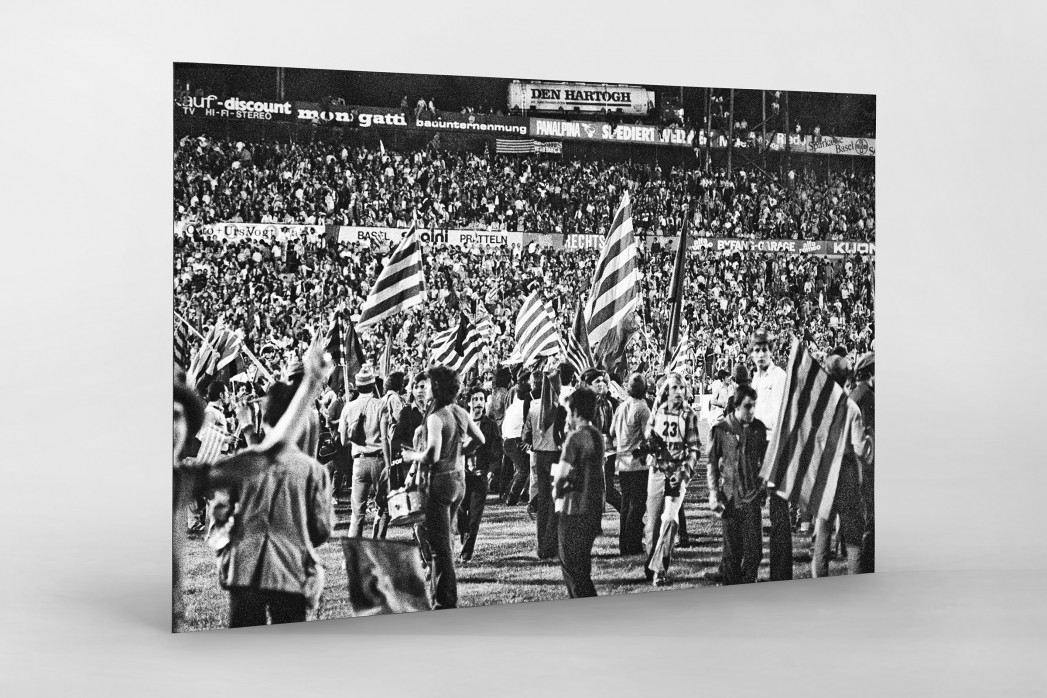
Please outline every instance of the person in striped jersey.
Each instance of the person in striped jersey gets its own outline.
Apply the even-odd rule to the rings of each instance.
[[[657,586],[669,586],[672,582],[668,572],[679,526],[679,514],[684,502],[688,482],[696,467],[701,446],[697,413],[685,402],[686,382],[679,373],[670,372],[660,392],[646,430],[647,439],[652,451],[648,457],[651,466],[648,483],[647,517],[645,539],[648,556],[644,574]]]

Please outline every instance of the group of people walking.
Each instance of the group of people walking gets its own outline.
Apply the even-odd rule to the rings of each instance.
[[[760,479],[760,470],[782,401],[786,374],[770,360],[770,338],[760,329],[750,339],[754,373],[737,372],[728,392],[717,385],[712,399],[716,414],[705,446],[700,438],[698,410],[691,404],[687,376],[669,371],[654,392],[643,373],[629,375],[616,398],[608,374],[592,367],[577,377],[571,365],[558,362],[515,376],[502,366],[484,383],[462,391],[458,373],[439,364],[409,379],[397,371],[385,377],[382,395],[372,368],[366,365],[355,375],[355,396],[347,402],[329,391],[322,398],[317,356],[308,357],[296,381],[270,387],[255,445],[215,464],[210,473],[242,473],[209,483],[196,477],[183,493],[199,494],[217,482],[227,488],[234,527],[219,555],[219,579],[230,595],[230,626],[265,623],[267,609],[272,623],[303,619],[323,589],[323,570],[315,550],[332,535],[334,513],[330,473],[316,461],[321,411],[330,416],[337,445],[350,454],[351,511],[348,537],[363,538],[369,505],[375,511],[369,537],[383,539],[389,530],[389,491],[412,489],[422,493],[423,508],[413,532],[430,585],[433,608],[458,606],[457,566],[469,563],[482,536],[482,521],[489,494],[508,506],[525,505],[534,520],[536,559],[558,560],[569,597],[596,596],[592,575],[592,551],[609,505],[619,514],[618,553],[634,557],[645,578],[658,587],[672,585],[673,552],[687,531],[682,507],[705,450],[710,509],[722,519],[722,553],[719,567],[702,575],[725,584],[755,583],[763,555],[763,513],[769,511],[770,580],[792,579],[792,529],[795,511]],[[827,575],[836,518],[850,573],[874,570],[872,471],[873,361],[871,354],[861,357],[853,372],[846,358],[831,355],[824,365],[837,382],[854,385],[851,397],[859,406],[830,520],[816,520],[812,551],[814,576]],[[176,416],[181,395],[183,412],[196,410],[185,389],[176,392]],[[286,497],[279,517],[269,516],[275,498]],[[291,405],[297,399],[283,431],[272,431]]]

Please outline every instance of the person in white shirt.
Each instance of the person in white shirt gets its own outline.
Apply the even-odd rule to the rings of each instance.
[[[711,424],[718,420],[724,413],[731,390],[728,380],[730,374],[726,370],[720,369],[717,373],[711,387],[712,397],[710,403],[710,411],[708,421]]]
[[[755,417],[767,427],[767,436],[769,443],[779,426],[780,414],[787,378],[784,370],[774,364],[771,355],[771,342],[766,329],[760,328],[752,336],[750,344],[751,357],[756,367],[751,379],[751,386],[756,389],[758,397],[756,404]],[[792,580],[792,534],[788,502],[768,488],[768,503],[771,527],[769,539],[770,561],[770,581]]]
[[[510,401],[503,418],[501,429],[504,454],[514,466],[515,474],[511,482],[504,491],[505,502],[512,507],[517,504],[527,484],[530,472],[529,455],[524,449],[521,440],[525,416],[531,400],[531,378],[527,370],[520,373],[518,385],[510,392]]]

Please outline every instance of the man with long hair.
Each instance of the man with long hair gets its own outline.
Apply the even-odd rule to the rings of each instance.
[[[463,453],[466,435],[483,444],[484,436],[467,411],[455,403],[461,386],[457,374],[448,367],[437,365],[427,371],[431,387],[432,401],[424,426],[425,440],[424,452],[408,452],[418,463],[416,477],[419,488],[425,496],[425,518],[418,530],[423,550],[427,549],[431,555],[431,577],[434,589],[434,607],[438,609],[455,608],[458,600],[457,583],[452,546],[452,526],[465,493],[465,459]]]
[[[647,391],[647,384],[642,374],[633,372],[627,383],[628,397],[616,410],[611,429],[611,440],[616,451],[616,462],[621,486],[622,504],[620,512],[620,530],[619,549],[621,555],[633,555],[643,553],[643,520],[646,510],[649,465],[646,458],[636,455],[644,436],[645,429],[652,413],[644,398]]]
[[[400,412],[391,434],[391,449],[390,488],[397,489],[403,487],[409,465],[405,466],[403,456],[404,449],[414,449],[416,431],[422,426],[429,406],[429,391],[430,387],[428,375],[424,372],[420,372],[412,379],[409,399]]]
[[[646,431],[651,452],[648,457],[651,468],[648,481],[647,522],[645,536],[648,555],[645,573],[656,586],[669,586],[672,582],[668,572],[679,526],[679,513],[683,505],[688,482],[696,467],[700,448],[698,416],[685,400],[686,382],[679,373],[669,372],[659,394]]]

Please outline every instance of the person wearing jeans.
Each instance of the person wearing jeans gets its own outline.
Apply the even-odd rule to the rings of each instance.
[[[502,453],[499,442],[498,427],[494,420],[485,414],[484,409],[487,398],[485,389],[476,386],[469,394],[470,415],[480,428],[485,440],[483,444],[473,443],[465,449],[466,463],[465,481],[466,485],[466,492],[458,513],[458,530],[462,541],[461,562],[468,562],[472,557],[484,511],[489,488],[488,475],[497,454]]]
[[[628,378],[628,398],[616,409],[611,428],[611,441],[616,451],[616,462],[621,488],[621,496],[619,549],[621,556],[643,553],[644,516],[646,511],[649,472],[646,458],[633,456],[643,439],[645,429],[650,417],[650,409],[644,399],[647,391],[647,384],[642,374],[634,373]]]
[[[348,536],[361,537],[368,501],[372,496],[376,505],[376,518],[374,524],[373,537],[378,538],[388,521],[387,503],[389,487],[389,476],[382,453],[381,419],[382,415],[382,404],[375,393],[375,376],[370,366],[364,365],[356,375],[356,386],[360,393],[356,399],[346,404],[340,419],[339,432],[342,443],[351,443],[353,459],[351,503],[352,509]],[[351,441],[359,436],[362,429],[362,441]]]
[[[418,528],[430,557],[435,609],[456,608],[458,599],[456,571],[452,546],[452,525],[466,492],[465,469],[432,474],[429,484],[423,525]]]
[[[421,548],[431,555],[431,579],[434,591],[434,607],[438,609],[455,608],[458,600],[456,575],[452,544],[452,527],[465,492],[465,459],[463,452],[466,436],[483,446],[485,437],[468,413],[454,402],[461,386],[455,371],[437,364],[428,370],[432,396],[431,408],[424,424],[425,451],[405,451],[404,457],[418,462],[416,475],[418,485],[425,498],[424,522],[417,529]]]
[[[722,516],[723,538],[721,568],[723,583],[727,585],[756,582],[762,555],[762,504],[766,494],[760,472],[767,445],[767,430],[764,424],[754,416],[757,403],[757,393],[750,385],[740,384],[736,390],[733,400],[733,407],[711,429],[708,473],[709,507]]]

